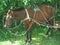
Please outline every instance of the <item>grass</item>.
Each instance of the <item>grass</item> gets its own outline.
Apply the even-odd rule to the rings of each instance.
[[[45,38],[46,35],[45,36],[47,29],[46,27],[38,26],[35,27],[35,26],[32,28],[33,32],[32,32],[32,40],[31,43],[29,45],[60,45],[60,32],[59,31],[55,31],[53,32],[53,36],[49,40],[48,38]],[[3,29],[0,29],[0,45],[25,45],[26,35],[20,36],[20,37],[16,35],[16,36],[13,35],[7,31],[9,31],[3,28]],[[21,27],[21,28],[18,28],[18,29],[16,28],[17,29],[11,30],[14,33],[17,31],[19,32],[18,35],[21,35],[21,33],[25,33],[23,31],[26,31],[26,30],[24,30],[24,28]],[[23,31],[22,31],[23,30]]]

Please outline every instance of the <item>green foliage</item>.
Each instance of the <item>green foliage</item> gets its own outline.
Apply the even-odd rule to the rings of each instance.
[[[51,5],[55,5],[57,2],[59,6],[60,2],[60,0],[0,0],[0,14],[2,15],[6,14],[7,10],[10,9],[14,10],[19,7],[30,7],[36,5],[41,5],[46,3],[47,5],[49,3]],[[58,6],[58,8],[59,8],[59,7]]]

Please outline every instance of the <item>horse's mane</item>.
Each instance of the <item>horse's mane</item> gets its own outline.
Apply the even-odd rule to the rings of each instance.
[[[20,7],[18,8],[12,11],[19,11],[24,10],[24,7]]]

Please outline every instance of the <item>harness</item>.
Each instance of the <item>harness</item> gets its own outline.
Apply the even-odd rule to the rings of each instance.
[[[42,10],[41,10],[38,6],[34,8],[34,12],[37,13],[35,12],[39,12],[43,15],[41,15],[45,20],[45,24],[47,22],[49,26],[49,21],[55,17],[53,13],[53,16],[51,18],[47,19],[44,14]],[[39,22],[38,23],[35,19],[35,23],[38,24]],[[49,7],[49,6],[48,5],[48,7]],[[51,6],[51,8],[52,8],[52,7]],[[51,11],[52,13],[52,10]],[[46,12],[45,11],[45,13],[46,13]]]
[[[25,8],[26,14],[27,17],[21,21],[23,22],[27,20],[30,20],[28,21],[32,20],[32,21],[29,26],[27,30],[29,30],[32,26],[34,22],[39,25],[42,25],[34,19],[36,15],[37,12],[41,12],[42,15],[46,22],[48,22],[48,21],[41,10],[37,7],[35,7],[34,10],[34,14],[33,18],[30,18],[29,15],[27,8],[26,10]]]
[[[35,7],[34,10],[34,12],[36,12],[40,11],[39,7]]]
[[[23,22],[27,20],[31,21],[29,20],[31,20],[29,16],[28,10],[26,8],[25,10],[26,14],[26,18],[20,21]]]
[[[27,20],[30,21],[31,20],[32,21],[29,26],[27,30],[24,34],[20,35],[18,35],[19,36],[25,35],[28,30],[29,32],[29,30],[32,26],[34,22],[39,25],[45,26],[49,27],[47,25],[43,24],[42,24],[38,22],[34,19],[36,16],[36,14],[38,11],[41,12],[42,15],[46,22],[48,22],[48,21],[44,15],[44,14],[41,9],[38,8],[40,7],[35,7],[34,10],[34,14],[33,18],[30,18],[29,14],[27,9],[25,9],[26,14],[26,18],[20,21],[22,22],[17,26],[14,28],[14,29],[22,25],[21,24],[21,23]],[[17,32],[16,34],[15,34],[8,30],[11,34],[17,36],[17,35]],[[55,17],[50,17],[53,18]],[[50,25],[50,27],[51,27],[51,26]],[[12,29],[12,28],[11,27],[11,29]]]
[[[27,9],[25,9],[27,15],[27,19],[26,17],[23,21],[30,20],[28,21],[32,20],[32,21],[29,26],[28,31],[30,29],[33,24],[33,22],[34,22],[39,25],[50,27],[52,26],[49,25],[49,21],[50,20],[54,18],[54,16],[52,16],[49,20],[46,18],[42,10],[41,10],[38,6],[34,8],[34,15],[32,19],[31,17],[30,19],[29,14]],[[41,12],[42,15],[41,16],[45,19],[45,23],[47,22],[48,24],[43,24],[42,24],[38,22],[34,19],[36,15],[37,12]]]

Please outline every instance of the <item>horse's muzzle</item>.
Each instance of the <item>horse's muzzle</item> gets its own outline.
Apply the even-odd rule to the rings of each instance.
[[[5,28],[8,26],[5,24],[4,27]]]

